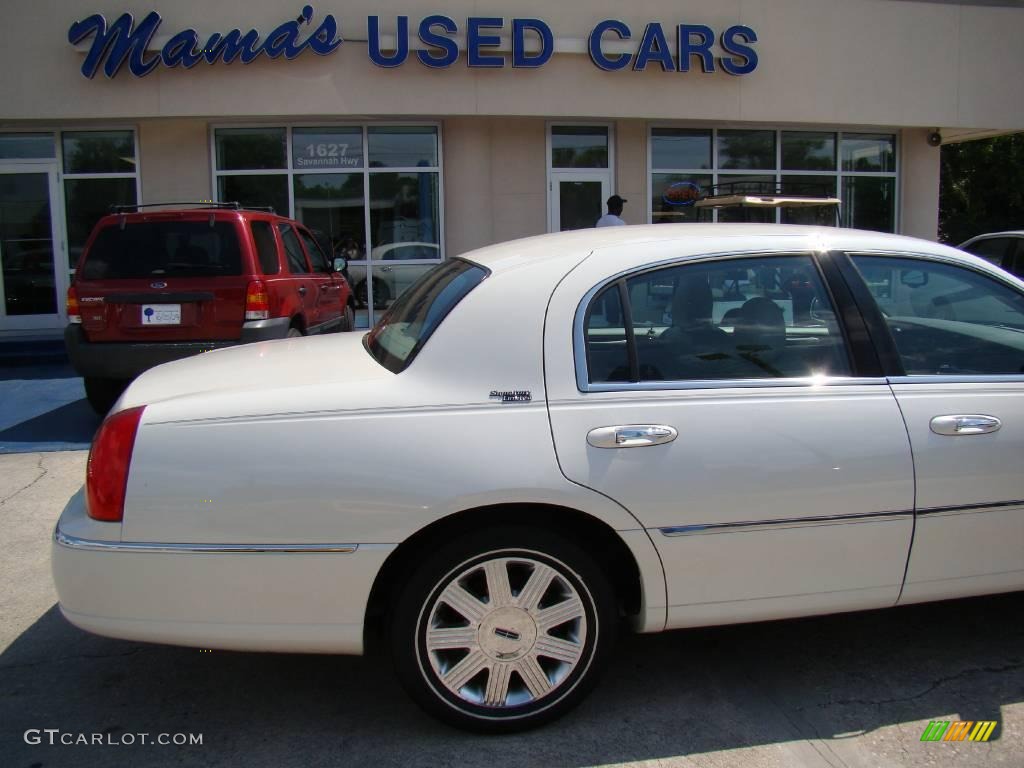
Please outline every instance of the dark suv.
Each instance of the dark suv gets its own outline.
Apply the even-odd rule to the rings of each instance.
[[[69,324],[64,336],[73,367],[84,379],[87,398],[97,413],[105,413],[134,376],[155,365],[206,351],[250,342],[353,329],[351,290],[341,272],[345,264],[330,260],[301,223],[266,211],[244,209],[235,203],[190,207],[180,204],[151,211],[149,205],[118,208],[98,222],[79,260],[74,281],[67,293]]]

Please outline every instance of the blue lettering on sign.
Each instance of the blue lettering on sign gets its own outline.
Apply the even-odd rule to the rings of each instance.
[[[151,48],[163,18],[153,10],[137,23],[131,13],[123,13],[109,25],[102,14],[94,14],[69,26],[68,41],[74,46],[93,37],[80,71],[91,80],[101,69],[108,78],[114,78],[126,64],[132,75],[142,78],[158,67],[191,69],[200,63],[250,63],[260,57],[294,59],[308,50],[321,57],[334,53],[343,42],[338,21],[329,13],[308,36],[303,29],[313,23],[314,7],[305,4],[297,18],[285,21],[264,37],[254,28],[244,33],[239,29],[209,35],[203,44],[198,31],[190,27],[173,34],[158,53]],[[747,75],[756,69],[760,60],[753,46],[759,39],[753,29],[744,25],[729,26],[716,40],[722,55],[711,52],[717,37],[713,28],[700,24],[679,24],[671,44],[660,22],[647,23],[635,54],[622,51],[605,53],[604,44],[632,40],[631,28],[621,20],[607,19],[598,23],[588,35],[587,46],[592,64],[605,71],[631,70],[644,72],[652,63],[665,72],[688,72],[695,59],[702,73],[714,73],[718,68],[730,75]],[[440,69],[452,67],[462,52],[458,41],[459,25],[448,15],[434,14],[421,19],[416,32],[423,47],[414,56],[425,67]],[[546,22],[536,18],[511,19],[511,67],[536,69],[545,65],[555,52],[554,34]],[[508,63],[500,33],[505,29],[505,19],[498,17],[469,17],[466,22],[465,55],[470,68],[503,68]],[[393,50],[384,51],[380,16],[367,16],[367,45],[369,58],[378,67],[397,68],[410,59],[409,16],[396,16]],[[536,40],[535,50],[527,51],[527,39]]]
[[[449,35],[457,34],[458,28],[454,20],[446,16],[440,15],[433,15],[422,20],[419,27],[419,38],[425,44],[439,50],[440,54],[424,50],[417,51],[418,58],[424,65],[434,68],[448,68],[457,61],[459,53],[458,47],[455,41],[433,31],[433,27],[439,27]]]
[[[503,55],[490,55],[482,53],[480,49],[484,47],[497,47],[501,42],[499,35],[483,34],[484,29],[501,29],[504,22],[503,18],[493,17],[469,17],[467,24],[467,62],[469,67],[480,68],[502,68],[506,62]]]
[[[237,28],[225,34],[213,33],[202,46],[197,30],[188,28],[173,35],[158,54],[147,55],[147,51],[162,21],[160,14],[152,10],[137,26],[131,13],[124,13],[108,26],[105,16],[95,14],[72,24],[68,32],[68,41],[74,46],[93,35],[93,40],[81,68],[82,74],[91,80],[101,68],[108,78],[114,78],[127,61],[130,72],[137,77],[144,77],[161,64],[169,68],[182,67],[188,69],[203,61],[212,64],[218,61],[230,63],[239,58],[244,63],[250,63],[263,53],[270,58],[294,59],[308,49],[317,55],[329,55],[342,44],[337,21],[329,14],[312,33],[303,40],[301,27],[311,23],[315,10],[307,4],[296,19],[283,22],[261,42],[259,33],[252,29],[244,35]]]
[[[544,22],[538,19],[514,19],[512,41],[513,57],[512,68],[533,68],[540,67],[548,61],[553,53],[554,45],[554,39],[550,27]],[[527,54],[525,48],[525,34],[528,30],[536,33],[540,39],[541,49],[539,53],[531,55]]]
[[[744,75],[754,71],[758,64],[758,55],[749,45],[757,41],[757,34],[748,26],[736,25],[729,28],[722,34],[720,44],[724,51],[732,54],[733,58],[720,57],[719,61],[723,70],[731,75]]]
[[[408,31],[408,16],[397,16],[397,25],[395,49],[391,56],[386,56],[382,53],[380,37],[380,17],[371,15],[368,19],[368,50],[371,61],[378,66],[388,68],[396,67],[402,65],[408,57],[409,48]]]
[[[646,27],[633,64],[634,71],[644,71],[648,62],[653,59],[658,63],[663,71],[674,71],[675,67],[667,40],[660,24],[652,23]]]
[[[631,36],[630,28],[624,23],[616,20],[606,20],[599,23],[590,34],[588,41],[588,49],[590,57],[594,64],[603,70],[608,71],[621,70],[629,65],[630,55],[625,53],[614,56],[606,56],[602,50],[602,38],[606,31],[614,32],[622,40],[628,40]]]
[[[711,48],[715,40],[715,35],[712,29],[704,25],[678,25],[678,72],[688,72],[691,56],[698,55],[702,72],[711,73],[715,71],[714,59]],[[694,42],[694,36],[698,37],[700,42]]]

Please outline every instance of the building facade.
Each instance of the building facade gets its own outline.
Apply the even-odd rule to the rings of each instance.
[[[0,336],[57,335],[65,323],[64,296],[91,228],[111,204],[214,200],[273,207],[316,229],[326,246],[349,260],[363,328],[432,263],[490,243],[562,229],[593,225],[611,193],[625,198],[626,223],[693,221],[693,193],[723,184],[809,183],[841,198],[841,225],[936,238],[940,143],[1024,130],[1024,58],[1018,53],[1024,10],[1018,3],[911,0],[652,0],[626,7],[604,0],[584,4],[477,0],[354,2],[287,6],[277,2],[156,4],[89,0],[10,0],[2,12],[10,34],[0,56],[7,74],[0,88]],[[800,215],[770,211],[770,220],[801,221]]]

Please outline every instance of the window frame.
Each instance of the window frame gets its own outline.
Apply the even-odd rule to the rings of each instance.
[[[836,194],[842,199],[844,178],[861,177],[895,179],[894,192],[893,233],[900,233],[902,224],[902,131],[897,128],[840,128],[804,125],[780,127],[776,125],[723,123],[711,125],[691,124],[675,122],[653,121],[646,125],[647,204],[646,223],[653,223],[654,187],[653,174],[676,174],[694,176],[711,176],[713,186],[728,182],[730,177],[737,178],[745,176],[773,176],[776,183],[781,183],[783,177],[813,177],[830,176],[835,179]],[[705,169],[654,168],[653,163],[653,133],[655,129],[679,129],[711,132],[711,168]],[[719,131],[756,130],[769,130],[775,132],[775,165],[773,169],[722,169],[719,165]],[[782,157],[783,133],[816,133],[829,133],[835,135],[835,170],[784,170]],[[846,171],[842,170],[842,142],[844,134],[862,134],[866,133],[892,135],[894,139],[894,170],[882,172]],[[781,223],[782,210],[776,208],[774,222]],[[719,211],[714,209],[712,221],[719,222]],[[845,200],[840,207],[842,214],[846,209]],[[853,228],[841,222],[840,228]]]
[[[886,378],[875,371],[866,370],[869,366],[864,363],[870,342],[862,333],[862,321],[853,300],[842,281],[828,267],[827,261],[831,254],[798,249],[792,250],[767,249],[717,252],[693,256],[674,257],[627,269],[607,277],[588,290],[576,307],[573,326],[573,347],[575,374],[577,390],[582,393],[647,392],[674,390],[774,388],[781,387],[817,387],[833,385],[886,385]],[[586,341],[586,323],[592,303],[603,290],[615,283],[625,286],[625,281],[647,273],[677,267],[758,258],[808,256],[835,311],[836,322],[852,374],[843,376],[812,376],[765,378],[603,382],[591,382],[589,378],[589,353]],[[632,327],[632,312],[628,302],[628,292],[620,289],[624,322]],[[627,330],[627,349],[635,347]],[[631,365],[635,353],[628,352]]]
[[[991,269],[944,254],[933,254],[884,248],[880,249],[860,249],[839,251],[834,255],[844,261],[844,277],[854,293],[854,299],[866,322],[882,363],[887,382],[892,384],[979,383],[1024,383],[1024,373],[976,374],[906,374],[898,349],[879,306],[870,291],[853,258],[860,257],[900,258],[932,262],[966,270],[999,283],[1011,290],[1024,295],[1024,281],[1001,273],[995,265],[985,262]]]
[[[219,178],[223,176],[267,176],[278,175],[286,178],[289,210],[274,213],[298,221],[295,214],[294,176],[342,174],[359,174],[363,176],[364,212],[364,230],[366,234],[366,263],[371,265],[370,253],[377,245],[371,235],[369,196],[369,176],[375,173],[436,173],[438,180],[438,237],[439,259],[419,260],[413,263],[434,264],[445,259],[445,206],[443,144],[442,123],[435,120],[387,120],[383,121],[352,121],[222,122],[209,124],[208,137],[210,157],[211,188],[215,200],[219,198]],[[293,167],[293,138],[295,129],[307,128],[360,128],[362,132],[364,162],[360,168],[318,168],[298,169]],[[280,169],[218,170],[216,156],[216,135],[218,130],[243,129],[284,129],[286,149],[285,167]],[[391,167],[370,168],[366,160],[369,155],[369,127],[390,127],[393,126],[430,127],[436,129],[437,145],[437,166]],[[364,259],[354,263],[363,264]]]
[[[56,175],[59,199],[51,201],[51,216],[57,220],[60,237],[60,259],[57,258],[56,247],[54,256],[58,296],[58,315],[66,321],[66,310],[60,297],[65,294],[77,271],[77,262],[70,263],[71,248],[68,223],[68,213],[66,181],[124,178],[133,179],[136,204],[143,204],[142,187],[142,149],[138,125],[117,122],[82,125],[71,124],[37,128],[3,130],[3,134],[50,135],[54,144],[54,157],[12,158],[0,160],[4,166],[24,168],[26,173],[53,171]],[[107,133],[111,132],[129,132],[133,142],[135,171],[73,173],[64,173],[64,133]]]
[[[434,173],[437,179],[437,199],[436,203],[438,254],[435,259],[405,261],[402,265],[430,267],[446,260],[444,153],[443,126],[441,120],[342,120],[312,120],[209,122],[208,127],[208,149],[210,161],[210,180],[213,199],[220,201],[219,178],[223,176],[284,176],[287,189],[288,210],[275,213],[307,225],[295,216],[295,177],[324,174],[359,174],[362,178],[363,202],[363,224],[365,255],[364,259],[352,260],[348,263],[365,272],[367,295],[374,295],[373,282],[378,278],[375,268],[383,265],[371,258],[371,252],[379,245],[372,236],[370,178],[375,173],[411,174]],[[285,129],[285,167],[281,169],[221,170],[217,168],[216,137],[218,129]],[[308,128],[359,128],[362,133],[363,162],[360,168],[314,168],[300,169],[294,167],[294,130]],[[437,166],[395,167],[369,168],[369,136],[371,127],[404,127],[429,127],[436,130]],[[387,309],[377,308],[374,301],[368,301],[367,308],[357,310],[357,320],[365,310],[368,329],[372,328]],[[333,264],[333,253],[327,256]]]

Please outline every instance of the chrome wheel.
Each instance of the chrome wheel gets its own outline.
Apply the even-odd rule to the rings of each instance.
[[[427,712],[456,726],[482,732],[511,732],[536,727],[563,715],[585,698],[608,661],[617,625],[616,599],[606,574],[583,549],[559,533],[519,524],[496,524],[461,534],[423,557],[418,566],[405,577],[392,608],[389,638],[397,675],[408,692]]]
[[[440,594],[428,608],[422,640],[430,666],[438,681],[452,694],[470,704],[493,708],[516,707],[542,700],[558,689],[571,675],[584,656],[588,630],[587,614],[579,590],[557,569],[529,556],[510,556],[481,560],[461,571],[441,585]]]

